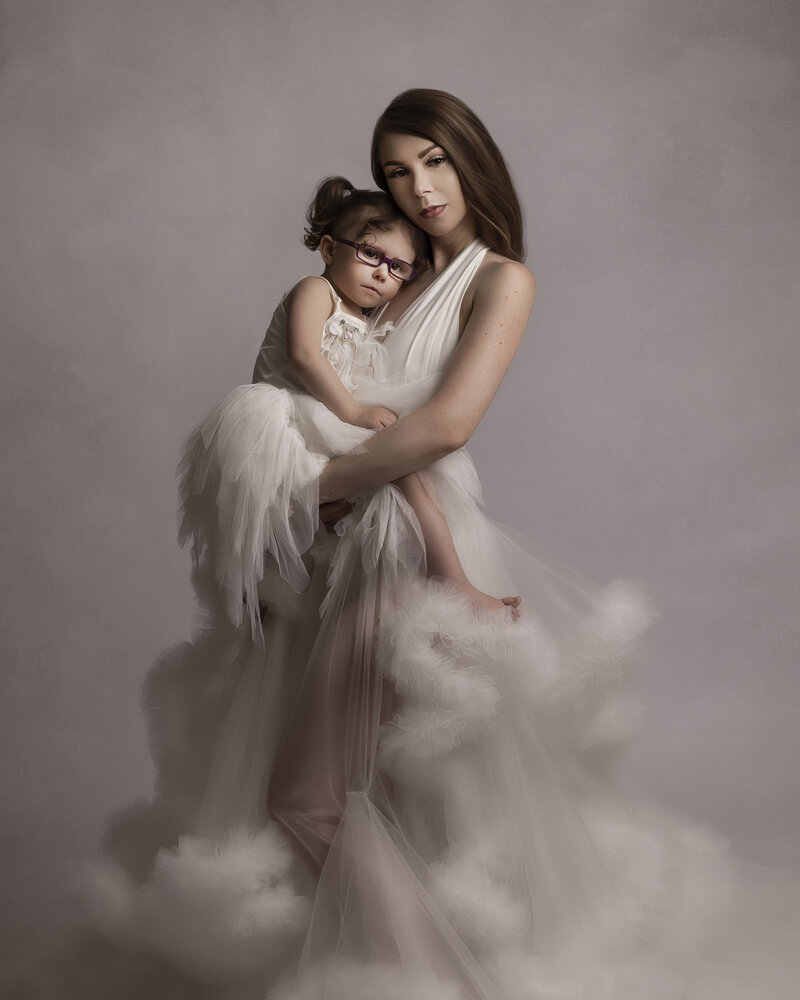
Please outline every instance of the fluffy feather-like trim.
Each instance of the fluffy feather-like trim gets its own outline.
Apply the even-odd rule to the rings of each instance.
[[[255,833],[244,830],[233,831],[222,843],[191,837],[181,837],[176,848],[160,850],[148,882],[138,886],[119,866],[105,859],[93,864],[88,873],[84,893],[85,908],[97,929],[120,941],[160,955],[197,979],[210,981],[238,974],[249,974],[276,962],[307,924],[311,902],[295,892],[288,878],[293,859],[284,838],[274,825]]]
[[[509,883],[498,870],[495,858],[486,858],[480,850],[468,848],[454,853],[447,860],[431,864],[429,889],[456,929],[472,949],[480,953],[521,937],[529,924],[529,914],[521,903],[513,898]]]
[[[637,927],[637,939],[659,947],[680,960],[692,960],[700,943],[709,936],[730,904],[735,885],[725,841],[708,828],[681,820],[650,804],[641,805],[627,814],[619,805],[593,803],[585,814],[587,826],[603,852],[610,870],[616,874],[614,895],[603,901],[597,913],[598,922],[603,926],[605,942],[626,948],[632,926]]]
[[[360,568],[366,575],[379,572],[385,588],[390,590],[420,575],[425,566],[425,551],[421,530],[414,511],[396,487],[387,484],[370,495],[363,494],[356,498],[352,512],[337,523],[335,528],[339,541],[331,557],[327,578],[328,592],[320,607],[320,615],[324,616],[330,607],[338,607],[354,574]]]
[[[243,594],[246,598],[253,636],[260,636],[257,585],[264,575],[264,552],[272,554],[280,574],[295,591],[303,591],[309,579],[303,556],[312,542],[318,526],[318,479],[326,460],[310,451],[292,422],[293,406],[290,392],[262,383],[237,387],[189,437],[179,468],[182,517],[178,538],[182,545],[190,539],[195,559],[210,558],[229,618],[238,625],[244,617]]]
[[[106,822],[103,838],[103,849],[107,855],[122,866],[125,871],[136,879],[144,880],[151,870],[156,856],[165,844],[174,844],[194,815],[192,804],[177,796],[163,797],[159,796],[151,800],[140,799],[112,814]]]
[[[561,647],[533,615],[513,624],[499,614],[478,613],[466,596],[450,585],[429,581],[410,583],[400,591],[396,604],[382,614],[378,645],[380,665],[406,703],[382,733],[381,764],[400,780],[412,778],[413,761],[438,759],[462,743],[490,730],[489,722],[501,715],[503,699],[543,720],[567,747],[582,754],[624,741],[640,726],[643,712],[638,701],[622,685],[631,656],[642,633],[653,618],[653,611],[636,586],[617,582],[605,589],[577,634]]]
[[[623,678],[645,630],[654,621],[655,613],[641,590],[634,584],[618,581],[605,588],[563,652],[544,626],[531,614],[512,624],[504,614],[476,610],[467,597],[451,585],[428,580],[407,586],[400,595],[396,605],[381,615],[380,646],[385,670],[404,693],[421,698],[433,697],[445,704],[448,692],[438,688],[442,665],[448,658],[482,664],[490,676],[501,676],[512,685],[513,693],[540,707],[574,694],[577,686],[596,685]],[[437,657],[416,663],[424,650],[433,650]]]
[[[403,701],[392,719],[381,728],[378,755],[379,766],[400,781],[429,789],[442,786],[447,758],[457,748],[490,732],[497,716],[501,697],[489,658],[496,653],[498,629],[495,622],[476,616],[469,601],[454,589],[440,584],[411,582],[402,590],[399,602],[381,618],[378,657],[383,671],[393,682]]]
[[[147,674],[143,688],[143,702],[151,751],[158,773],[157,787],[160,794],[199,799],[206,782],[210,756],[214,752],[216,732],[223,721],[242,665],[251,648],[248,632],[244,629],[237,631],[223,618],[220,627],[206,627],[190,642],[181,643],[162,654]]]
[[[472,714],[476,709],[481,713],[483,705],[496,702],[498,694],[495,682],[484,662],[459,662],[446,639],[432,632],[414,632],[409,629],[393,632],[391,642],[384,640],[381,649],[382,664],[387,675],[391,677],[399,694],[405,697]]]
[[[391,678],[399,694],[410,700],[477,717],[487,717],[493,714],[498,700],[497,660],[507,657],[508,645],[507,629],[499,615],[479,615],[465,596],[450,586],[430,581],[410,585],[401,592],[399,602],[382,616],[379,637],[379,659],[384,673]]]
[[[535,712],[544,713],[552,729],[566,746],[583,757],[585,763],[602,764],[603,758],[596,753],[627,741],[641,726],[645,713],[640,701],[626,688],[633,660],[645,631],[655,619],[656,613],[641,588],[629,582],[617,581],[605,587],[574,635],[562,647],[557,670],[551,672],[550,681],[532,693],[539,706],[529,703]]]
[[[451,779],[459,762],[459,750],[456,749],[442,756],[423,760],[411,753],[406,752],[407,743],[401,740],[384,743],[384,737],[393,733],[390,722],[380,729],[376,764],[380,770],[408,789],[413,789],[425,796],[437,795],[451,788]]]
[[[643,1000],[687,1000],[687,987],[697,966],[700,945],[725,911],[727,899],[725,868],[720,866],[719,845],[714,837],[689,828],[681,830],[665,816],[646,822],[646,812],[633,818],[606,807],[597,812],[588,825],[600,840],[614,885],[590,911],[565,929],[560,940],[551,941],[546,957],[510,950],[494,957],[487,968],[505,1000]]]
[[[565,956],[546,960],[536,955],[512,952],[501,955],[486,968],[504,1000],[620,1000],[686,1000],[686,978],[657,955],[642,950],[634,956],[611,959],[599,955]]]
[[[453,585],[433,580],[412,582],[400,591],[395,605],[382,612],[380,640],[385,649],[402,644],[404,637],[411,637],[420,642],[437,646],[450,655],[478,661],[484,660],[490,652],[501,656],[509,641],[510,618],[507,613],[476,609],[467,596]]]
[[[645,707],[639,698],[630,691],[616,690],[607,693],[598,705],[592,707],[576,735],[577,746],[582,751],[589,751],[611,745],[625,743],[642,728],[645,720]]]
[[[597,974],[599,997],[633,999],[646,982],[653,982],[653,991],[641,995],[670,998],[680,995],[681,983],[694,967],[704,943],[723,918],[730,901],[731,878],[723,845],[709,831],[682,825],[672,817],[644,806],[630,813],[611,803],[586,803],[584,814],[587,830],[598,847],[608,879],[608,888],[549,944],[546,979],[560,989],[553,996],[579,996]],[[655,988],[660,982],[666,991],[662,994]]]
[[[468,994],[455,983],[438,978],[431,972],[411,970],[398,965],[378,963],[363,963],[344,960],[325,964],[302,975],[293,988],[284,987],[271,993],[268,1000],[468,1000]]]
[[[395,714],[391,721],[381,728],[379,757],[382,763],[389,766],[399,755],[419,761],[430,761],[441,757],[463,744],[484,734],[489,730],[496,713],[498,693],[494,691],[479,704],[475,703],[471,714],[423,705],[408,705]]]
[[[576,670],[597,677],[599,672],[609,676],[618,676],[624,672],[638,648],[643,634],[657,618],[656,610],[640,586],[628,581],[614,581],[602,590],[592,610],[581,626],[575,641],[574,658]]]

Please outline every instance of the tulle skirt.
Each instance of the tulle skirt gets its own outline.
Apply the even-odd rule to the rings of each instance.
[[[601,590],[535,552],[525,539],[490,521],[482,511],[479,481],[463,449],[422,473],[426,487],[447,518],[463,565],[474,584],[489,592],[523,594],[525,615],[515,624],[499,613],[479,612],[452,586],[425,577],[424,551],[414,513],[393,485],[356,498],[353,511],[330,534],[318,525],[315,481],[327,456],[357,446],[365,434],[315,410],[314,401],[266,385],[236,389],[190,439],[183,467],[184,537],[194,539],[195,585],[207,619],[193,640],[164,655],[148,676],[145,695],[158,779],[154,797],[121,813],[109,827],[105,856],[91,867],[82,889],[85,910],[108,942],[128,984],[134,962],[150,963],[145,995],[292,1000],[692,1000],[795,997],[800,979],[800,902],[794,885],[733,863],[718,836],[649,804],[620,803],[603,780],[608,767],[643,718],[628,681],[641,635],[654,615],[638,588],[618,581]],[[94,996],[71,964],[82,991],[56,995]]]

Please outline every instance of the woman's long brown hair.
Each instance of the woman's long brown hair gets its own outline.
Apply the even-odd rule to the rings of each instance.
[[[373,178],[378,186],[388,192],[389,186],[380,161],[379,148],[382,138],[388,133],[408,134],[431,140],[443,148],[450,157],[460,180],[466,201],[475,214],[481,239],[493,250],[502,255],[518,261],[523,261],[525,254],[521,208],[506,164],[501,153],[483,124],[470,108],[457,98],[443,91],[428,89],[411,89],[400,94],[392,101],[377,121],[373,134],[371,156]]]

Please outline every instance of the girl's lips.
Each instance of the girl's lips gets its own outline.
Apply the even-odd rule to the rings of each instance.
[[[447,205],[439,205],[435,206],[432,206],[421,211],[420,214],[423,218],[428,219],[434,218],[441,214],[445,209]]]

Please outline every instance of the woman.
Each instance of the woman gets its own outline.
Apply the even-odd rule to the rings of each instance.
[[[310,552],[297,553],[288,509],[285,532],[267,542],[270,559],[251,553],[267,615],[260,633],[224,619],[215,584],[220,549],[258,499],[257,417],[207,426],[185,470],[186,530],[200,539],[196,583],[210,606],[215,628],[156,667],[148,688],[159,777],[157,800],[116,825],[109,851],[116,862],[96,872],[92,890],[122,940],[142,945],[196,979],[233,985],[235,995],[294,999],[397,998],[484,1000],[694,998],[792,996],[797,972],[777,940],[778,930],[797,930],[797,906],[789,907],[782,926],[766,922],[775,900],[756,917],[729,902],[729,863],[714,837],[653,810],[624,808],[612,800],[597,778],[611,745],[627,735],[638,713],[619,682],[649,611],[633,589],[618,585],[596,593],[568,573],[545,566],[480,512],[480,485],[463,446],[478,425],[514,356],[533,304],[535,282],[523,264],[520,210],[503,159],[479,119],[459,100],[435,90],[402,93],[378,120],[373,141],[373,176],[430,239],[432,267],[379,317],[394,324],[375,360],[380,382],[360,387],[360,401],[388,406],[402,417],[355,452],[328,463],[318,489],[336,533],[318,532]],[[523,619],[478,613],[462,594],[423,577],[424,557],[413,515],[392,481],[416,470],[446,517],[466,572],[485,591],[523,594]],[[768,954],[757,930],[774,945],[767,964],[774,981],[747,981],[726,957],[711,966],[708,955]],[[281,564],[300,555],[309,573],[307,589],[295,594],[280,575]]]

